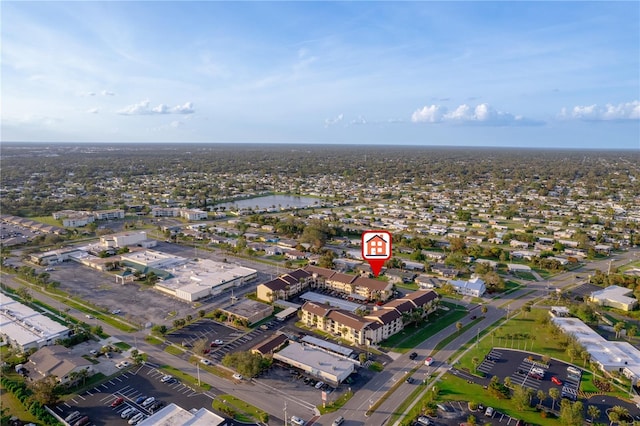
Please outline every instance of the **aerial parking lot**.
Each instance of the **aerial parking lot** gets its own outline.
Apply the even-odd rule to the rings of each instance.
[[[93,388],[76,395],[52,408],[56,415],[63,419],[77,412],[75,420],[88,416],[90,421],[87,425],[101,426],[126,424],[127,420],[122,418],[122,413],[127,410],[133,415],[133,409],[147,417],[169,403],[174,403],[188,410],[194,408],[198,409],[203,407],[210,409],[214,395],[208,392],[202,393],[174,379],[163,381],[164,373],[150,366],[143,366],[130,369]]]

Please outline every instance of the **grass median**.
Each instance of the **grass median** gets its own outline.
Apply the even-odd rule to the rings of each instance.
[[[268,422],[269,417],[267,413],[252,405],[230,394],[224,394],[216,397],[212,403],[212,407],[216,410],[224,413],[232,417],[239,422],[249,423],[253,421],[259,421],[264,423]]]
[[[210,390],[211,386],[207,383],[200,381],[199,383],[198,379],[176,368],[166,365],[162,365],[159,369],[174,377],[178,379],[184,383],[187,383],[201,390]]]

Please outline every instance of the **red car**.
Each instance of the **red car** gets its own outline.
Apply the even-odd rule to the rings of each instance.
[[[551,379],[552,382],[557,385],[560,386],[562,385],[562,381],[555,376],[552,376]]]
[[[124,398],[120,397],[118,398],[112,402],[111,407],[113,408],[118,406],[124,402]]]

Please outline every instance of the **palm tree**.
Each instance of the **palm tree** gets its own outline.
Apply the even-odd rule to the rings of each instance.
[[[614,330],[616,333],[616,338],[619,338],[620,336],[621,331],[625,328],[625,323],[622,321],[618,321],[614,326]]]
[[[599,408],[598,407],[593,405],[589,405],[587,409],[587,414],[590,418],[591,419],[591,423],[593,423],[595,419],[600,417],[601,412]]]
[[[619,414],[612,409],[610,410],[609,410],[607,414],[610,422],[610,426],[619,421]]]
[[[488,309],[486,305],[482,305],[481,308],[481,312],[484,316],[487,313]]]
[[[472,359],[472,363],[474,367],[474,372],[477,372],[477,368],[479,364],[479,360],[478,357],[473,357]]]
[[[580,355],[583,361],[583,367],[587,368],[586,367],[586,363],[590,360],[590,354],[588,351],[584,350],[580,353]]]
[[[456,326],[458,333],[460,333],[462,328],[463,328],[463,324],[461,322],[457,322],[456,325]]]
[[[557,399],[558,399],[560,395],[560,391],[556,388],[551,388],[549,391],[549,395],[552,399],[553,403],[552,408],[552,410],[555,410],[555,403]]]
[[[610,412],[614,412],[617,413],[618,419],[618,421],[626,420],[630,418],[630,414],[628,409],[622,406],[617,405],[612,408],[611,408]]]
[[[539,402],[537,403],[542,406],[542,402],[545,400],[547,396],[544,390],[539,389],[536,394],[537,397]]]

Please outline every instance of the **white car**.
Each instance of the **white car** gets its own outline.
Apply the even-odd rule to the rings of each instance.
[[[121,369],[128,367],[131,365],[128,361],[123,361],[117,364],[116,363],[116,368]]]
[[[232,377],[237,380],[243,380],[243,376],[238,373],[234,373]]]
[[[121,310],[120,309],[116,309],[112,311],[112,314],[117,315],[115,314],[120,314],[121,312]]]
[[[212,362],[207,359],[201,359],[201,363],[208,366],[213,364],[212,363]]]
[[[217,340],[213,340],[211,344],[212,346],[221,345],[223,344],[223,341],[219,339],[215,339]]]
[[[430,366],[433,362],[433,358],[431,357],[427,357],[424,362],[424,363],[426,366]]]
[[[138,413],[138,411],[134,408],[132,407],[130,407],[121,412],[121,418],[123,419],[127,419],[132,416]]]
[[[293,424],[302,426],[305,425],[305,421],[302,419],[296,416],[292,416],[291,419],[290,419]]]
[[[147,407],[154,403],[155,401],[155,397],[150,397],[143,401],[142,405],[143,407]]]
[[[174,377],[170,375],[166,375],[161,378],[161,382],[164,383],[168,382]]]
[[[128,424],[130,425],[134,425],[141,421],[145,416],[143,413],[138,413],[130,419],[129,418]]]

